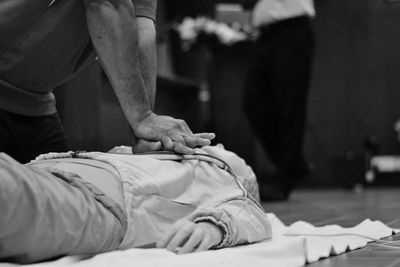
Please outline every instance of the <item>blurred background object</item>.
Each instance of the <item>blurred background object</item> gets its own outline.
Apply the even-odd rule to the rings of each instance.
[[[314,22],[316,44],[305,140],[305,154],[313,169],[313,175],[304,182],[304,186],[343,186],[344,174],[357,173],[351,177],[360,177],[363,182],[367,162],[365,155],[370,148],[365,146],[364,140],[373,134],[379,142],[379,155],[398,155],[400,147],[397,134],[393,129],[393,124],[400,116],[400,52],[400,5],[398,1],[382,0],[349,1],[319,0],[315,2],[317,16]],[[182,0],[159,0],[157,29],[158,33],[158,65],[159,81],[157,101],[159,112],[185,118],[198,130],[216,131],[217,140],[246,159],[258,173],[272,172],[267,157],[253,136],[243,112],[241,104],[244,87],[244,72],[246,68],[251,38],[236,43],[228,46],[220,43],[213,38],[202,38],[188,49],[183,49],[179,35],[172,28],[183,21],[185,17],[192,18],[205,17],[216,22],[223,22],[233,29],[241,28],[246,34],[252,31],[246,25],[247,15],[234,6],[240,1]],[[59,109],[72,149],[106,150],[117,145],[130,144],[128,129],[114,96],[98,64],[94,64],[63,87],[67,90],[56,90]],[[349,150],[355,156],[349,158]]]

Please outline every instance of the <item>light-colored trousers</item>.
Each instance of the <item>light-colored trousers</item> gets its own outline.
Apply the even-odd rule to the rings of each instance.
[[[65,172],[51,172],[47,169],[24,165],[20,164],[6,154],[0,153],[0,261],[9,261],[23,263],[32,262],[68,254],[97,253],[113,250],[118,247],[125,233],[126,228],[124,214],[118,213],[120,209],[116,203],[101,192],[87,184],[79,176]]]

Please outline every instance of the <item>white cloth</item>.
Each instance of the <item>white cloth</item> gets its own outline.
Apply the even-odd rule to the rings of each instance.
[[[258,27],[263,26],[282,20],[304,15],[312,17],[316,16],[315,15],[315,10],[313,0],[259,0],[254,7],[252,21],[253,26]]]
[[[356,235],[362,235],[377,239],[392,235],[395,231],[379,221],[372,221],[368,219],[353,228],[344,228],[337,225],[332,225],[321,227],[316,227],[308,223],[301,221],[295,223],[290,226],[286,226],[273,214],[267,214],[273,226],[273,239],[255,244],[184,255],[179,255],[160,249],[132,249],[124,251],[117,251],[101,254],[83,261],[80,257],[66,257],[57,261],[28,265],[38,267],[62,267],[66,266],[81,267],[106,267],[111,266],[128,267],[132,266],[141,267],[185,267],[189,266],[198,267],[210,266],[217,267],[247,266],[258,267],[272,266],[289,267],[296,267],[303,266],[308,262],[314,262],[322,258],[343,253],[347,251],[365,247],[370,240]],[[14,265],[0,264],[0,267],[9,267]],[[305,234],[320,235],[322,236],[305,236]],[[287,236],[299,234],[301,236]],[[338,236],[329,237],[333,234]]]

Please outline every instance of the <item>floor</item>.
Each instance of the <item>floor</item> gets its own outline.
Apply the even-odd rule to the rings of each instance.
[[[315,225],[338,224],[342,226],[354,226],[367,218],[379,220],[394,228],[400,228],[400,188],[391,189],[385,188],[370,189],[361,190],[358,192],[339,190],[302,190],[293,193],[290,200],[286,202],[278,202],[264,203],[263,205],[266,211],[275,213],[285,224],[290,224],[298,220],[302,220],[307,221]],[[351,266],[370,266],[389,267],[400,266],[400,251],[386,250],[377,250],[367,246],[366,248],[347,253],[317,262],[308,266],[312,267]],[[391,237],[391,240],[395,240],[400,239],[400,235]]]

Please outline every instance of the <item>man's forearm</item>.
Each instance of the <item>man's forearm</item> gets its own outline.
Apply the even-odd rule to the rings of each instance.
[[[145,60],[140,55],[139,48],[138,27],[133,5],[130,0],[84,0],[86,8],[87,21],[89,32],[103,68],[107,75],[121,105],[121,107],[131,126],[135,128],[140,121],[151,111],[151,106],[149,96],[142,76],[141,61]]]
[[[131,0],[83,0],[85,4],[88,27],[91,38],[100,60],[120,103],[124,113],[137,138],[145,142],[154,140],[157,150],[161,148],[184,154],[193,154],[195,146],[207,146],[216,135],[207,133],[193,134],[186,122],[167,116],[161,116],[152,112],[155,95],[155,74],[156,70],[155,63],[155,35],[151,38],[145,35],[139,37],[138,21],[135,16],[135,11]],[[141,45],[150,40],[153,46]]]
[[[156,33],[154,21],[148,18],[142,17],[137,17],[138,29],[138,39],[140,62],[141,69],[142,75],[152,110],[154,111],[155,100],[156,90],[156,46]],[[134,151],[137,152],[147,151],[156,144],[153,143],[143,142],[144,140],[139,141],[135,135],[133,129],[131,129],[131,136],[133,143]],[[157,145],[155,148],[159,149]],[[139,146],[142,145],[142,148]]]
[[[137,18],[138,24],[138,34],[139,48],[140,62],[142,75],[147,92],[150,102],[152,110],[154,110],[155,99],[156,91],[156,73],[157,69],[156,48],[156,33],[154,21],[148,18],[141,17]]]

